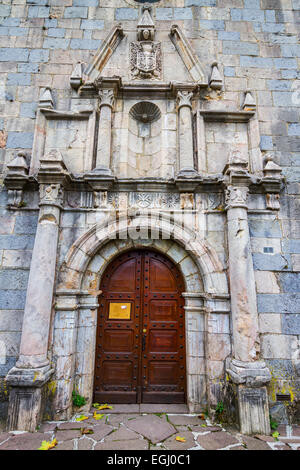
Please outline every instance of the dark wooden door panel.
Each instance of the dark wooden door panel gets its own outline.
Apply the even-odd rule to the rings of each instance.
[[[143,250],[136,250],[124,254],[110,264],[103,277],[98,318],[94,400],[103,402],[128,403],[185,403],[186,378],[185,373],[185,343],[183,287],[182,276],[174,264],[165,257],[155,252]]]

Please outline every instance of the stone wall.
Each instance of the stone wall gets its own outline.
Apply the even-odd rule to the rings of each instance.
[[[249,88],[256,99],[261,140],[260,145],[263,156],[271,150],[285,177],[285,187],[281,195],[281,207],[279,212],[256,212],[257,207],[265,208],[262,198],[253,202],[253,212],[249,214],[249,220],[256,280],[262,352],[273,373],[273,380],[270,387],[270,399],[276,403],[276,393],[291,394],[292,403],[287,410],[293,415],[295,399],[299,399],[300,325],[300,138],[300,79],[299,75],[300,59],[299,31],[300,13],[300,0],[162,0],[152,5],[157,30],[168,31],[174,22],[181,27],[190,41],[208,75],[215,59],[224,78],[224,91],[204,97],[204,108],[213,99],[219,108],[240,108],[243,91]],[[6,171],[5,166],[21,148],[30,154],[32,148],[36,111],[41,88],[52,87],[56,108],[65,110],[70,107],[71,89],[68,81],[76,62],[89,63],[114,24],[122,22],[124,29],[135,30],[139,12],[139,4],[133,0],[3,0],[0,11],[0,184]],[[6,192],[2,188],[0,197],[0,377],[4,377],[15,362],[18,352],[27,281],[37,219],[37,211],[26,211],[26,207],[13,211],[6,209]],[[228,124],[224,132],[215,123],[207,126],[207,172],[221,172],[225,163],[219,155],[228,144],[227,139],[237,134],[242,153],[247,139],[246,133],[240,129],[244,124]],[[86,225],[85,215],[65,213],[60,238],[59,264],[71,245]],[[223,244],[224,233],[219,221],[222,215],[212,213],[207,216],[206,239],[214,245],[226,267],[226,249]],[[78,141],[70,153],[70,162],[76,150],[75,173],[82,170],[82,143]],[[277,404],[275,411],[286,419],[286,406]],[[123,124],[118,125],[118,116],[116,112],[116,135],[121,134]],[[162,171],[164,175],[170,176],[171,166],[166,164]],[[3,394],[0,380],[0,411]],[[70,143],[64,141],[61,148],[66,150]],[[119,163],[120,171],[129,171]],[[72,226],[76,218],[76,231]],[[222,202],[216,202],[216,209]]]

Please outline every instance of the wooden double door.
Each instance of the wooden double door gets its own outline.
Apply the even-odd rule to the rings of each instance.
[[[181,274],[175,265],[167,258],[153,251],[136,250],[124,253],[110,264],[103,276],[98,314],[94,390],[94,398],[95,402],[126,403],[184,403],[186,388],[185,327],[184,302],[182,295],[184,286]]]

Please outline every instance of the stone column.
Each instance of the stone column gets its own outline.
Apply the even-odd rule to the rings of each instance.
[[[8,384],[11,388],[8,418],[8,430],[16,430],[35,431],[41,417],[42,399],[42,387],[49,379],[53,372],[48,357],[48,346],[54,287],[60,216],[63,195],[62,180],[65,176],[63,163],[60,155],[49,155],[49,160],[41,161],[41,171],[39,175],[43,181],[40,185],[40,211],[29,276],[24,314],[19,358],[15,366],[9,372],[6,379]],[[45,179],[55,181],[54,183],[46,182]]]
[[[255,281],[248,222],[247,201],[251,179],[247,171],[247,162],[240,161],[228,165],[225,169],[225,178],[227,178],[226,201],[228,237],[229,271],[231,298],[231,313],[233,341],[233,358],[227,361],[226,367],[231,381],[237,389],[239,419],[241,432],[247,434],[257,433],[264,434],[269,434],[270,430],[267,391],[265,386],[271,379],[270,373],[264,362],[259,360],[260,349]]]
[[[197,174],[195,170],[194,160],[193,137],[192,114],[192,102],[193,92],[184,90],[177,93],[178,106],[179,146],[179,176],[194,176]]]
[[[97,144],[96,167],[94,171],[101,174],[106,175],[112,175],[111,169],[112,135],[112,114],[114,102],[114,89],[99,89],[99,118],[98,139]]]

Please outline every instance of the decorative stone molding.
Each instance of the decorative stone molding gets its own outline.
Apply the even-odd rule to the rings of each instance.
[[[98,91],[99,101],[99,110],[100,110],[102,106],[107,106],[113,109],[115,100],[114,90],[112,89],[101,89]]]
[[[70,78],[70,85],[74,90],[78,90],[82,84],[83,82],[83,65],[80,61],[79,63],[77,63],[73,70],[72,74]]]
[[[114,26],[100,47],[97,51],[91,64],[90,63],[84,71],[88,81],[93,82],[96,78],[101,76],[102,71],[121,41],[124,37],[124,32],[121,24],[117,24],[119,25]]]
[[[191,76],[192,80],[200,86],[207,86],[207,80],[204,72],[200,64],[196,53],[192,49],[190,44],[180,28],[176,25],[172,25],[170,35],[171,40],[184,63]]]
[[[151,7],[147,5],[142,8],[143,15],[142,16],[137,26],[137,37],[139,41],[152,41],[154,40],[155,32],[155,25],[151,16],[152,7],[151,9]]]
[[[249,387],[258,388],[256,387],[261,387],[267,384],[271,381],[271,374],[264,361],[250,362],[246,363],[235,359],[228,359],[226,362],[226,371],[229,375],[233,383],[239,385],[243,384]]]
[[[178,110],[182,107],[187,107],[191,109],[192,109],[192,104],[193,92],[190,92],[186,90],[181,90],[183,91],[178,91],[177,96],[177,100]]]
[[[39,100],[39,107],[41,108],[45,108],[54,109],[54,102],[53,97],[51,92],[51,88],[48,87],[41,91],[41,94]]]
[[[248,208],[247,202],[249,193],[249,188],[247,187],[231,186],[231,185],[227,187],[225,195],[226,209],[227,210],[230,208],[237,207]]]
[[[161,79],[162,71],[162,56],[161,43],[157,42],[145,41],[140,42],[132,42],[130,45],[130,53],[131,75],[133,79],[143,79],[141,80],[150,79]]]
[[[242,109],[246,111],[256,111],[256,103],[252,93],[249,89],[245,93],[244,101],[243,102]]]
[[[40,205],[46,205],[57,206],[61,208],[63,207],[64,195],[63,186],[60,184],[53,184],[49,185],[45,184],[41,184],[40,187]]]
[[[212,71],[209,84],[210,88],[217,90],[221,90],[223,86],[223,80],[218,68],[218,63],[216,62],[215,61],[212,65]]]
[[[28,180],[28,166],[26,160],[26,154],[23,152],[18,152],[17,156],[7,165],[8,172],[4,180],[4,184],[5,184],[8,190],[8,207],[19,207],[22,205],[23,195],[23,189]]]

